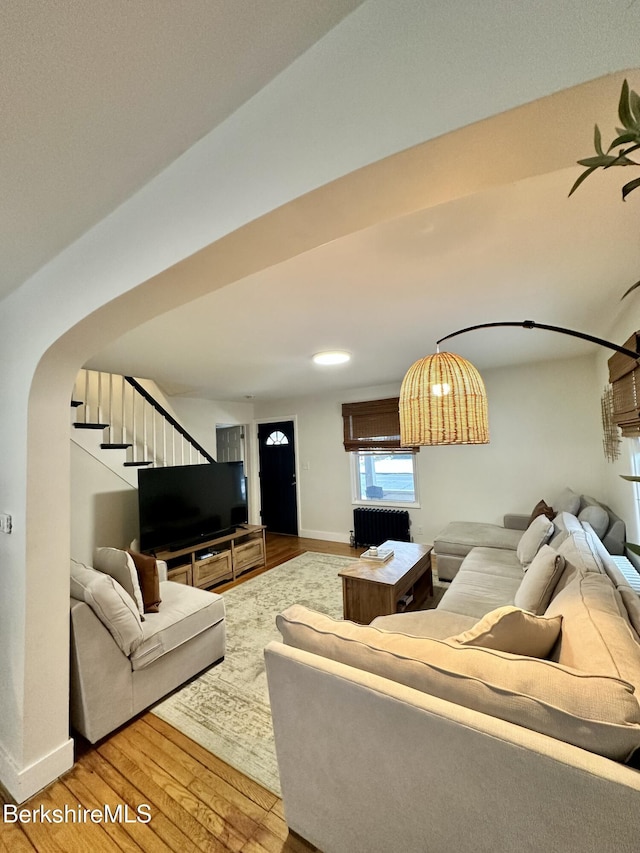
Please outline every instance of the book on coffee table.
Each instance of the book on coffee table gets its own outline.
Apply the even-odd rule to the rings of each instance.
[[[391,559],[394,555],[394,549],[385,549],[377,548],[374,554],[372,554],[370,549],[366,551],[361,555],[360,559],[379,562],[385,562]]]

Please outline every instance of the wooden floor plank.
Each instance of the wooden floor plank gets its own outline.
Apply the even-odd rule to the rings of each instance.
[[[117,839],[121,850],[133,853],[150,850],[159,853],[171,853],[171,849],[157,836],[146,822],[135,820],[136,807],[140,804],[139,796],[128,801],[107,784],[101,775],[86,762],[81,762],[74,767],[73,777],[65,777],[65,783],[84,804],[92,803],[96,807],[107,805],[111,806],[112,814],[116,814],[116,809],[120,808],[123,819],[117,826],[119,831],[111,836]],[[124,810],[127,806],[129,811]]]
[[[224,824],[228,824],[226,844],[234,849],[239,849],[242,845],[256,830],[256,820],[265,816],[266,812],[245,798],[244,812],[223,796],[226,788],[230,793],[234,790],[223,781],[211,774],[198,762],[193,759],[188,763],[189,756],[183,753],[181,757],[168,754],[163,744],[147,735],[155,731],[141,722],[133,726],[129,727],[126,734],[132,744],[144,754],[148,760],[156,764],[183,787],[193,794],[211,810],[212,814],[206,817],[205,826],[222,838]],[[246,813],[247,808],[254,811],[255,820]],[[238,837],[234,839],[228,828],[234,829]],[[215,815],[219,817],[219,821],[215,821]],[[184,800],[189,798],[183,794]],[[196,811],[201,814],[201,808]]]
[[[256,803],[198,761],[175,745],[172,741],[162,736],[144,720],[139,720],[133,728],[140,738],[144,738],[158,763],[171,773],[177,765],[181,767],[180,774],[184,776],[189,773],[188,779],[184,778],[183,783],[205,803],[238,830],[243,837],[249,838],[256,826],[266,815],[268,810]]]
[[[122,800],[134,807],[146,802],[144,795],[133,785],[127,777],[95,750],[83,758],[83,765],[97,773],[111,789],[119,795]],[[148,826],[153,832],[156,837],[158,851],[163,850],[163,845],[175,853],[195,853],[199,848],[183,833],[182,829],[166,816],[163,812],[154,810],[151,821]]]
[[[117,817],[116,807],[117,803],[112,800],[106,801],[100,801],[84,783],[81,778],[81,770],[75,767],[72,772],[65,776],[63,781],[70,794],[70,798],[75,798],[77,803],[86,808],[97,811],[104,810],[106,819],[101,826],[108,838],[115,845],[115,849],[124,853],[141,853],[141,847],[134,842],[125,830],[123,822],[109,819],[105,806],[109,805],[113,809],[112,814]],[[74,827],[74,840],[78,838],[81,827]]]
[[[272,808],[277,799],[276,795],[269,791],[202,747],[182,733],[151,713],[147,713],[143,718],[146,722],[190,755],[199,761],[209,770],[227,782],[241,793],[266,811]]]
[[[248,853],[311,853],[314,849],[298,836],[288,832],[281,799],[151,713],[148,712],[95,746],[77,737],[75,768],[19,808],[63,808],[65,804],[74,811],[79,807],[104,809],[104,805],[128,804],[132,810],[147,802],[151,807],[151,823],[95,824],[91,823],[55,824],[45,822],[11,823],[0,822],[0,853],[140,853],[197,853],[226,853],[229,849]],[[267,560],[265,568],[248,572],[235,582],[215,589],[220,591],[243,582],[307,551],[357,557],[361,553],[345,544],[267,534]],[[12,801],[0,791],[0,803]]]
[[[195,843],[198,848],[209,853],[221,853],[230,849],[239,850],[242,845],[217,816],[204,808],[197,799],[173,780],[173,778],[137,749],[132,740],[126,740],[126,729],[120,733],[119,747],[108,741],[99,748],[99,753],[117,765],[126,776],[130,778],[148,800],[171,820]],[[233,847],[227,846],[227,839],[232,843]]]
[[[37,850],[18,824],[2,822],[0,825],[0,850],[3,853],[33,853]]]

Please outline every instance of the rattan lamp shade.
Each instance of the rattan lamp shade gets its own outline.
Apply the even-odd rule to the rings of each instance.
[[[475,367],[467,360],[451,352],[437,352],[418,361],[411,366],[402,383],[399,402],[401,446],[419,446],[465,444],[484,444],[489,442],[487,397],[483,381]]]

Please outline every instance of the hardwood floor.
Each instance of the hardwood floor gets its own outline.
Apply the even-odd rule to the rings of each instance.
[[[136,853],[240,851],[244,853],[307,853],[316,849],[287,829],[281,800],[154,715],[146,713],[94,746],[79,738],[76,742],[76,763],[70,771],[21,807],[35,817],[30,821],[10,822],[15,813],[11,809],[0,817],[0,853],[73,853],[121,851]],[[269,534],[267,538],[267,567],[249,572],[233,584],[217,587],[216,592],[225,590],[308,550],[357,557],[362,552],[345,544]],[[112,815],[120,805],[119,820],[97,822],[107,805]],[[92,819],[78,820],[78,812],[98,808]],[[59,816],[67,814],[67,822],[52,822]]]

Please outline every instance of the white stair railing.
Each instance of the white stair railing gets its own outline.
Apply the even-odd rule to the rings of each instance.
[[[92,429],[104,428],[105,438],[101,446],[105,451],[114,448],[127,449],[127,465],[136,466],[151,465],[159,467],[173,465],[210,463],[215,460],[175,419],[135,378],[98,371],[82,369],[79,373],[74,386],[73,400],[77,417],[74,427]]]

